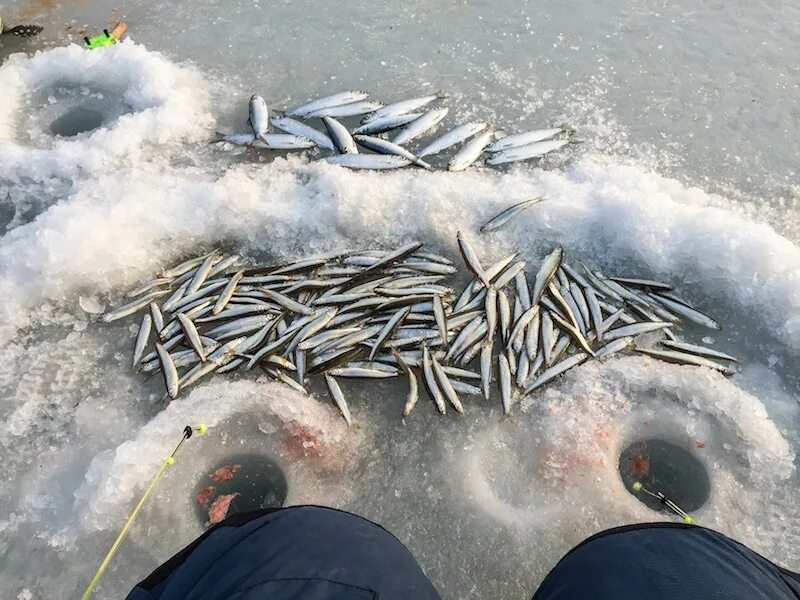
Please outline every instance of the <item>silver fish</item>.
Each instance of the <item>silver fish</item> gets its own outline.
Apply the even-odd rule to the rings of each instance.
[[[205,255],[190,259],[183,262],[176,266],[164,271],[160,276],[164,278],[176,278],[198,267],[208,257],[216,253],[217,249]]]
[[[681,303],[668,298],[658,293],[656,293],[651,296],[668,309],[686,319],[711,329],[717,330],[721,330],[721,325],[710,317],[700,312]]]
[[[384,104],[372,101],[360,101],[341,105],[318,109],[305,114],[305,118],[316,118],[327,117],[342,118],[363,115],[373,112],[385,106]]]
[[[286,134],[266,133],[258,139],[253,141],[252,146],[258,148],[277,150],[291,150],[313,148],[316,144],[311,139],[291,134]]]
[[[369,360],[372,361],[377,353],[382,347],[385,342],[393,335],[396,330],[411,311],[411,307],[406,307],[406,308],[398,310],[384,326],[378,335],[376,340],[369,355]]]
[[[244,271],[240,271],[233,275],[223,289],[218,298],[211,311],[211,315],[217,315],[223,310],[230,300],[239,282],[244,275]]]
[[[329,117],[323,117],[323,122],[334,145],[341,154],[358,154],[357,146],[350,133],[340,122],[333,118]]]
[[[543,372],[539,376],[526,386],[524,393],[529,394],[535,390],[571,368],[580,364],[589,358],[587,353],[579,352],[564,360],[554,365]]]
[[[491,141],[494,135],[494,131],[487,131],[478,135],[471,140],[465,143],[461,149],[448,161],[448,171],[462,171],[474,163],[481,155],[486,147]]]
[[[596,338],[598,342],[602,343],[604,330],[602,312],[595,291],[592,287],[584,287],[584,292],[585,298],[591,317],[591,323],[593,324]]]
[[[421,113],[406,113],[408,114],[392,115],[369,121],[365,121],[353,130],[353,134],[377,134],[386,132],[406,125],[414,121],[421,116]]]
[[[200,358],[201,362],[205,362],[206,358],[202,342],[200,339],[200,335],[192,321],[183,313],[179,313],[177,317],[186,338]]]
[[[249,123],[253,130],[254,135],[258,138],[262,138],[266,134],[269,123],[269,117],[268,108],[264,98],[256,94],[250,97],[249,106]]]
[[[620,327],[607,331],[604,337],[607,342],[623,337],[634,336],[644,333],[652,332],[666,327],[670,327],[672,324],[668,322],[646,322],[642,323],[636,323]]]
[[[501,353],[498,357],[499,385],[504,414],[509,414],[511,409],[511,370],[509,361],[505,355]]]
[[[158,333],[164,326],[164,320],[160,309],[155,302],[151,302],[149,305],[152,326]]]
[[[369,154],[343,154],[332,156],[325,159],[328,163],[352,169],[369,170],[390,170],[405,167],[411,164],[411,161],[400,156]]]
[[[486,150],[493,153],[508,149],[531,144],[549,139],[562,132],[563,128],[549,128],[529,131],[505,136],[491,144]]]
[[[417,157],[422,157],[436,154],[469,138],[479,133],[488,127],[488,123],[482,122],[471,122],[459,126],[437,138],[424,147],[424,148],[417,152]]]
[[[374,379],[387,378],[397,376],[396,372],[393,373],[372,368],[356,367],[341,367],[328,370],[328,374],[340,377],[353,378],[370,378]]]
[[[547,287],[555,274],[561,262],[563,254],[563,248],[557,247],[550,254],[546,256],[541,265],[540,269],[535,278],[533,292],[531,298],[532,305],[538,304],[544,291]]]
[[[472,247],[460,231],[457,231],[457,239],[462,256],[467,267],[482,281],[484,285],[488,286],[490,282],[475,252]]]
[[[188,287],[186,289],[186,294],[190,295],[199,290],[200,288],[207,278],[215,263],[219,261],[220,257],[218,255],[212,254],[196,269]]]
[[[337,381],[330,375],[326,373],[325,378],[329,393],[335,404],[342,414],[349,427],[352,425],[352,419],[351,414],[343,393]]]
[[[613,277],[609,277],[609,279],[618,283],[626,287],[632,287],[657,291],[664,291],[669,292],[674,288],[667,284],[660,282],[651,280]]]
[[[121,307],[109,312],[100,315],[99,320],[102,322],[108,323],[130,315],[149,305],[152,300],[165,295],[169,293],[169,290],[157,290],[149,293]]]
[[[421,108],[434,101],[443,97],[440,93],[432,95],[395,102],[388,105],[377,110],[365,118],[365,122],[370,122],[387,117],[405,114],[409,113]]]
[[[392,141],[396,144],[404,144],[426,133],[438,125],[445,117],[449,111],[449,107],[443,107],[429,111],[413,121],[401,131],[398,134]]]
[[[499,229],[510,220],[522,212],[534,205],[545,200],[545,196],[539,196],[515,204],[494,216],[481,226],[480,231],[485,233]]]
[[[417,378],[398,352],[393,351],[393,355],[404,374],[408,377],[409,389],[404,405],[403,414],[404,417],[408,417],[415,407],[418,400],[418,385]]]
[[[449,379],[442,368],[435,356],[431,357],[431,363],[439,388],[456,411],[463,414],[464,410],[459,398]]]
[[[140,327],[137,335],[132,363],[133,369],[140,362],[149,339],[152,328],[152,318],[149,313],[145,313],[142,319]]]
[[[423,377],[426,387],[440,414],[445,414],[446,410],[445,401],[436,381],[432,365],[432,360],[427,345],[423,345]]]
[[[668,340],[661,340],[661,344],[670,348],[688,353],[706,357],[727,360],[738,363],[739,359],[731,355],[706,347],[683,342]]]
[[[731,376],[735,374],[736,370],[707,359],[703,357],[683,352],[673,351],[659,351],[645,348],[635,347],[636,351],[666,362],[696,366],[702,366],[714,369],[722,373],[727,376]]]
[[[546,154],[561,148],[570,142],[567,140],[549,140],[507,149],[497,153],[487,158],[486,164],[493,165],[497,165],[540,157]]]
[[[433,298],[434,314],[438,330],[440,336],[441,344],[443,347],[447,345],[447,322],[442,301],[440,296],[436,295]]]
[[[282,117],[274,117],[269,120],[273,126],[285,132],[302,138],[306,138],[310,140],[320,147],[334,152],[336,149],[330,137],[308,125],[289,117],[284,116]]]
[[[481,386],[484,398],[489,401],[490,395],[490,386],[492,375],[492,344],[490,340],[487,340],[483,345],[481,349],[481,355],[480,359],[481,369]]]
[[[341,92],[316,99],[307,102],[290,108],[283,113],[288,117],[297,116],[305,116],[312,112],[326,108],[357,102],[365,99],[369,96],[368,92],[356,90]]]
[[[354,138],[357,143],[365,148],[381,154],[395,155],[400,156],[409,160],[413,163],[423,167],[429,171],[433,168],[426,162],[421,160],[412,153],[404,148],[385,139],[366,135],[355,135]]]
[[[155,288],[164,286],[169,284],[174,280],[171,278],[156,278],[145,283],[124,294],[128,298],[134,298],[152,290]]]
[[[155,346],[161,365],[161,369],[164,379],[166,388],[169,395],[172,399],[176,399],[179,389],[179,378],[177,370],[168,351],[160,343],[156,342]]]
[[[529,323],[525,330],[525,339],[524,343],[528,356],[536,356],[538,352],[540,327],[540,316],[538,312]],[[516,344],[514,348],[516,351]]]

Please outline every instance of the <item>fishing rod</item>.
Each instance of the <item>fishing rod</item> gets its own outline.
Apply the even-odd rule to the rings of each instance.
[[[186,426],[179,440],[171,453],[164,461],[145,492],[125,523],[116,539],[102,561],[95,574],[80,599],[87,600],[90,596],[116,553],[146,501],[167,468],[175,463],[175,458],[185,442],[192,437],[193,433],[204,434],[207,430],[207,426],[201,423],[195,427]]]
[[[694,524],[694,519],[687,513],[671,500],[665,496],[661,491],[654,492],[644,487],[642,483],[637,481],[633,483],[632,488],[635,492],[643,492],[649,496],[657,500],[671,511],[682,519],[685,524]]]

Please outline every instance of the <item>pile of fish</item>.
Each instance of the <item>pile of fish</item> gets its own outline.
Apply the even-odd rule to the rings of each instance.
[[[132,366],[146,373],[161,372],[170,398],[208,375],[259,368],[273,378],[304,392],[308,376],[323,375],[334,402],[350,424],[350,412],[338,379],[407,377],[409,390],[402,414],[408,417],[419,400],[417,370],[437,410],[444,415],[448,404],[461,413],[465,396],[490,397],[492,382],[497,380],[504,413],[510,412],[514,396],[531,394],[561,374],[590,359],[602,359],[621,351],[634,351],[668,362],[711,368],[731,376],[736,370],[718,361],[739,362],[732,355],[676,340],[671,330],[686,320],[716,330],[719,324],[673,293],[668,284],[649,280],[605,276],[578,261],[579,268],[567,263],[560,246],[545,256],[530,285],[525,264],[516,253],[485,267],[461,232],[457,236],[462,259],[474,278],[460,293],[442,282],[458,270],[448,258],[424,251],[418,241],[392,251],[366,250],[308,258],[276,266],[241,266],[242,258],[216,251],[188,260],[129,292],[130,303],[102,315],[99,320],[109,322],[143,311],[133,354]],[[662,331],[661,349],[638,346],[635,336]],[[514,206],[488,222],[495,229]]]
[[[431,170],[432,166],[425,160],[460,144],[460,149],[448,160],[447,169],[453,171],[464,170],[485,154],[485,165],[497,165],[541,157],[568,144],[569,140],[563,138],[568,131],[562,127],[540,129],[512,134],[494,130],[485,122],[465,122],[434,139],[419,144],[413,151],[406,147],[409,143],[433,132],[449,113],[448,106],[418,112],[444,97],[436,94],[385,104],[367,100],[368,92],[346,91],[307,102],[284,111],[281,115],[270,117],[264,97],[253,95],[249,101],[249,121],[252,132],[220,135],[217,141],[275,150],[303,150],[316,147],[335,153],[324,160],[330,163],[354,169],[395,169],[413,164]],[[363,117],[358,125],[349,130],[339,119]],[[319,120],[325,128],[325,132],[310,126],[307,121]],[[270,124],[283,133],[269,132]],[[372,153],[366,154],[358,152],[360,147]]]

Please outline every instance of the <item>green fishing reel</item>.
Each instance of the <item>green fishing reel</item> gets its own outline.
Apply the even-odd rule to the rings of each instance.
[[[102,47],[111,46],[117,43],[117,40],[111,35],[107,29],[104,29],[102,34],[97,35],[90,38],[88,37],[84,37],[84,45],[86,48],[91,50]]]

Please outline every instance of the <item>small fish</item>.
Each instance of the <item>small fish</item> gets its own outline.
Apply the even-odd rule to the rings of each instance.
[[[457,231],[457,239],[462,257],[468,268],[482,281],[484,285],[488,286],[490,282],[475,252],[472,247],[460,231]]]
[[[434,101],[443,97],[440,93],[432,95],[395,102],[388,105],[377,110],[365,118],[365,122],[370,122],[388,117],[406,114],[419,109],[429,104]]]
[[[343,154],[357,154],[358,150],[355,142],[349,131],[336,119],[329,117],[323,117],[323,122],[334,145],[337,151]]]
[[[134,352],[132,363],[132,367],[135,368],[140,362],[149,339],[152,328],[152,318],[149,313],[145,313],[142,319],[140,327],[137,335]]]
[[[650,280],[613,277],[609,277],[609,279],[627,287],[633,287],[643,289],[647,289],[655,291],[664,291],[669,292],[674,288],[667,284],[661,282]]]
[[[323,109],[361,101],[365,99],[369,96],[368,92],[357,90],[351,90],[337,93],[320,98],[292,107],[285,111],[285,115],[290,117],[299,116],[303,117],[312,112]]]
[[[543,261],[539,271],[536,276],[534,282],[534,287],[530,302],[534,305],[538,304],[544,291],[547,287],[555,274],[561,262],[564,250],[560,247],[556,247]]]
[[[218,255],[212,254],[196,269],[190,281],[189,285],[186,289],[186,294],[190,295],[198,291],[207,278],[214,265],[219,259]]]
[[[498,357],[499,385],[504,414],[509,414],[511,409],[511,370],[509,361],[505,355],[501,353]]]
[[[253,141],[252,146],[258,148],[277,150],[292,150],[312,148],[316,145],[311,139],[291,134],[286,134],[266,133],[258,139]]]
[[[169,284],[174,280],[171,278],[156,278],[145,283],[124,294],[128,298],[134,298],[152,290],[155,288],[164,286]]]
[[[490,395],[490,386],[492,375],[492,344],[490,340],[487,340],[483,345],[481,349],[481,356],[480,360],[481,368],[481,386],[484,398],[489,401]]]
[[[211,311],[211,315],[218,315],[225,307],[227,305],[236,289],[236,287],[243,276],[245,271],[240,271],[233,275],[223,289],[213,307]]]
[[[494,216],[481,226],[480,231],[485,233],[498,230],[510,220],[525,210],[536,204],[545,200],[544,196],[539,196],[515,204]]]
[[[351,414],[343,393],[337,381],[330,375],[326,373],[325,378],[329,393],[335,404],[342,414],[349,427],[352,425],[352,419]]]
[[[394,115],[364,122],[353,130],[353,134],[378,134],[393,130],[413,122],[421,116],[421,113],[410,113],[406,114]]]
[[[563,128],[549,128],[530,131],[504,136],[493,143],[486,150],[493,153],[512,148],[529,145],[538,142],[550,139],[563,132]]]
[[[425,113],[413,121],[402,130],[398,134],[392,141],[396,144],[400,145],[405,144],[428,132],[441,122],[449,112],[449,108],[443,106],[442,108],[434,109]]]
[[[731,376],[735,374],[736,370],[707,359],[703,357],[683,352],[673,351],[660,351],[638,347],[634,350],[643,354],[668,362],[685,365],[698,366],[704,366],[718,371],[727,376]]]
[[[397,311],[385,325],[380,332],[375,342],[369,355],[369,360],[372,361],[385,342],[393,335],[396,330],[411,311],[411,307],[407,307]]]
[[[403,414],[404,417],[408,417],[415,407],[418,400],[418,383],[416,377],[411,369],[398,352],[394,351],[392,353],[394,357],[404,374],[407,376],[409,385],[409,391],[404,405]]]
[[[400,156],[428,170],[433,168],[426,162],[421,160],[412,153],[404,148],[385,139],[366,135],[355,135],[353,139],[360,145],[379,154],[393,155]]]
[[[263,97],[256,94],[251,96],[249,103],[249,123],[256,138],[263,138],[267,131],[269,123],[269,114],[267,105]]]
[[[464,410],[457,393],[453,387],[449,379],[439,363],[435,356],[431,356],[431,363],[439,388],[450,403],[457,412],[463,414]]]
[[[161,290],[151,292],[121,307],[109,312],[100,315],[99,320],[102,322],[108,323],[130,315],[149,305],[152,300],[167,294],[170,290]]]
[[[714,358],[732,361],[733,362],[740,362],[739,359],[733,356],[707,347],[671,340],[661,340],[661,344],[673,349],[709,358]]]
[[[491,141],[494,135],[494,131],[487,131],[478,135],[471,140],[465,143],[463,147],[448,161],[448,171],[460,171],[464,170],[475,162],[481,155],[486,147]]]
[[[325,159],[328,163],[352,169],[369,170],[390,170],[405,167],[411,164],[411,161],[400,156],[369,154],[343,154],[332,156]]]
[[[423,377],[426,387],[440,414],[445,414],[446,408],[443,395],[438,386],[433,369],[431,357],[427,345],[423,345]]]
[[[716,330],[720,330],[721,326],[717,321],[699,311],[674,300],[668,298],[658,293],[651,295],[655,299],[669,310],[688,320],[708,328]]]
[[[434,314],[441,342],[442,347],[446,346],[448,337],[447,332],[447,323],[443,305],[440,296],[436,295],[433,298]]]
[[[431,142],[417,153],[418,158],[436,154],[469,138],[479,133],[488,127],[488,123],[482,122],[471,122],[459,126],[437,138]]]
[[[157,333],[162,330],[164,326],[164,320],[160,309],[155,302],[151,302],[149,305],[150,312],[152,320],[152,326]]]
[[[179,313],[177,317],[186,338],[190,343],[197,354],[200,358],[201,362],[205,362],[206,357],[202,341],[200,340],[200,336],[193,322],[183,313]]]
[[[341,105],[318,109],[305,114],[305,118],[320,118],[324,117],[343,118],[362,115],[370,113],[384,107],[382,103],[370,101],[360,101]]]
[[[639,335],[643,333],[647,333],[671,326],[671,322],[644,322],[627,325],[610,330],[605,333],[604,337],[606,342],[625,337]]]
[[[319,147],[332,151],[336,149],[330,137],[306,124],[289,117],[284,116],[282,117],[274,117],[269,120],[273,126],[285,132],[302,138],[306,138],[310,140]]]
[[[161,364],[161,371],[163,375],[167,392],[172,399],[176,399],[179,389],[179,378],[177,370],[168,351],[160,343],[156,342],[155,346],[157,354]]]
[[[528,160],[534,158],[538,158],[546,154],[561,148],[570,142],[567,140],[549,140],[507,149],[497,153],[487,159],[485,164],[492,165],[499,165],[524,160]]]
[[[529,394],[538,388],[575,366],[579,365],[588,359],[589,355],[583,352],[579,352],[564,360],[554,365],[543,372],[532,382],[525,387],[524,394]]]

